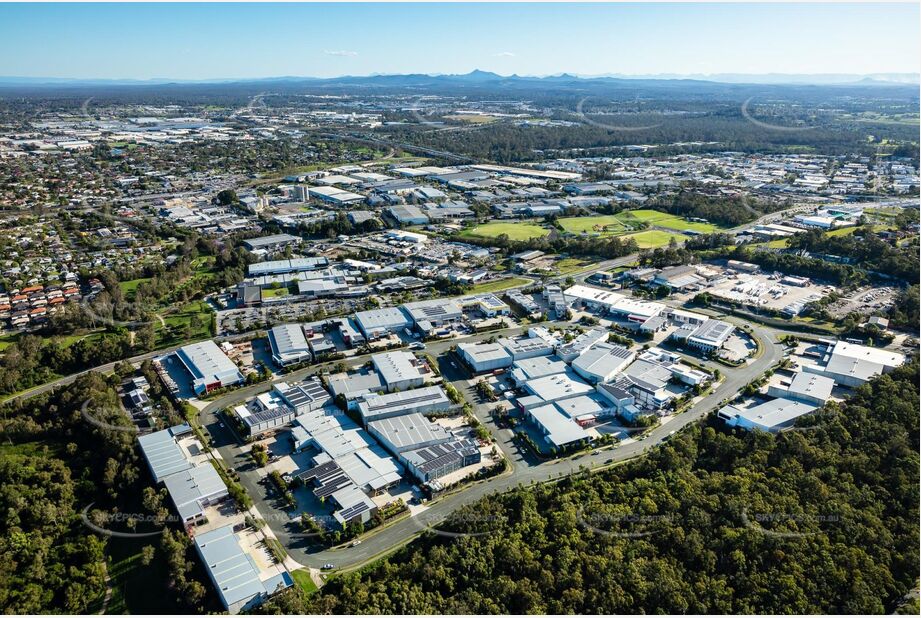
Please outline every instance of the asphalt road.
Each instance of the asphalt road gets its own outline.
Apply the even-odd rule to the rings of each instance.
[[[761,354],[749,364],[739,368],[721,368],[724,380],[714,391],[688,410],[653,430],[642,440],[564,459],[542,461],[519,449],[509,430],[496,427],[479,405],[478,416],[491,430],[499,446],[511,463],[511,472],[479,482],[429,503],[424,510],[368,534],[358,546],[319,550],[308,540],[299,535],[300,529],[296,521],[279,521],[274,515],[283,511],[273,500],[267,488],[259,483],[259,475],[246,456],[241,456],[237,442],[231,431],[216,415],[220,410],[239,403],[271,387],[269,382],[242,388],[218,398],[203,409],[201,419],[211,434],[215,445],[227,463],[240,471],[241,482],[252,497],[273,531],[296,561],[306,566],[318,568],[327,563],[343,568],[358,566],[405,543],[427,529],[439,534],[437,524],[458,509],[489,494],[505,492],[517,486],[548,481],[578,472],[582,468],[595,468],[626,460],[641,455],[687,425],[696,421],[739,391],[782,358],[783,348],[774,341],[774,330],[753,325],[752,332],[761,342]],[[437,357],[447,351],[457,341],[445,340],[428,344],[426,351]],[[327,366],[319,365],[287,375],[275,381],[297,380]],[[497,334],[514,334],[524,327],[470,336],[463,341],[478,341]],[[462,391],[470,387],[460,375],[447,376]],[[366,361],[370,354],[349,358],[349,364]],[[469,389],[465,394],[471,400]]]

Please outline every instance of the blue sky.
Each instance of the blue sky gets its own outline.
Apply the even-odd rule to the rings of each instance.
[[[249,4],[199,4],[0,4],[0,75],[85,78],[167,78],[186,79],[358,75],[374,73],[464,73],[476,68],[505,74],[542,75],[566,72],[581,74],[844,73],[919,72],[919,4]]]

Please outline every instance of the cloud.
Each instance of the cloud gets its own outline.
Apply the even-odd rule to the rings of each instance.
[[[359,55],[357,51],[339,50],[325,50],[324,54],[331,56],[348,57],[355,57]]]
[[[492,55],[495,57],[515,57],[516,55],[515,53],[507,51],[502,51],[504,52],[499,52]]]

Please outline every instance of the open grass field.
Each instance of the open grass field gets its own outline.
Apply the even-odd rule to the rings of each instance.
[[[124,294],[126,299],[130,300],[134,298],[137,287],[142,283],[150,282],[151,278],[140,278],[132,280],[119,282],[119,286]]]
[[[708,233],[720,230],[721,227],[710,223],[692,222],[678,216],[653,210],[645,209],[640,209],[622,212],[616,215],[622,222],[628,224],[632,221],[636,221],[645,222],[651,225],[679,231],[688,230],[703,233]]]
[[[605,236],[623,232],[625,227],[618,215],[598,215],[600,216],[577,217],[569,217],[558,219],[558,222],[565,231],[574,234],[581,234],[585,233],[589,234]]]
[[[477,284],[473,286],[471,293],[484,293],[501,291],[515,287],[528,284],[530,280],[518,277],[512,277],[510,278],[500,279]]]
[[[555,266],[557,270],[561,275],[565,275],[589,268],[593,261],[576,258],[564,258],[556,262]]]
[[[652,249],[668,245],[671,239],[674,238],[680,242],[688,237],[684,235],[656,230],[649,230],[623,236],[623,238],[632,238],[637,242],[639,249]]]
[[[549,234],[549,230],[533,223],[519,222],[489,222],[461,232],[458,236],[476,236],[484,238],[495,238],[505,233],[512,240],[527,240],[531,238],[536,238],[543,237]]]
[[[195,301],[184,306],[177,311],[164,316],[165,326],[155,319],[154,324],[158,347],[164,347],[178,343],[184,340],[191,341],[211,337],[213,334],[211,329],[213,311],[209,305],[202,301]],[[198,322],[197,326],[193,326],[193,320]]]

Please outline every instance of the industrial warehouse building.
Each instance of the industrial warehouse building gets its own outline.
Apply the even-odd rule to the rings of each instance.
[[[374,394],[368,394],[359,399],[357,407],[362,419],[366,423],[406,414],[440,412],[449,410],[454,404],[439,385],[411,390],[382,395]]]
[[[269,330],[268,335],[273,361],[282,367],[307,362],[312,359],[312,354],[301,325],[297,324],[286,324],[273,327]]]
[[[273,390],[298,415],[323,408],[333,403],[331,395],[325,388],[321,380],[317,377],[312,377],[306,380],[290,385],[284,382],[277,383],[273,386]]]
[[[424,363],[409,351],[394,351],[380,354],[374,354],[371,358],[372,364],[388,392],[393,392],[415,388],[424,384],[427,374]]]
[[[481,373],[511,366],[513,361],[512,357],[505,348],[497,343],[462,343],[457,345],[457,350],[459,354],[474,373]]]
[[[366,494],[378,494],[399,483],[402,475],[400,464],[386,453],[370,434],[338,410],[320,409],[297,416],[290,435],[296,453],[312,447],[321,452],[313,457],[313,467],[297,475],[305,481],[314,482],[314,493],[319,499],[330,497],[339,508],[332,514],[342,527],[353,521],[367,522],[377,508]]]
[[[220,388],[243,383],[244,377],[236,366],[212,340],[201,342],[184,346],[177,351],[176,355],[193,377],[192,386],[194,392],[198,395]]]
[[[734,329],[734,325],[718,320],[710,319],[693,329],[686,337],[686,342],[688,346],[699,350],[705,353],[713,352],[721,348],[732,333]],[[684,331],[686,329],[681,329],[675,333],[676,338],[679,338],[678,332]]]
[[[163,483],[178,514],[184,525],[193,524],[203,518],[205,508],[219,502],[228,496],[228,488],[202,450],[189,425],[183,424],[142,436],[138,438],[139,447],[157,484]]]
[[[466,439],[447,442],[401,453],[401,460],[413,476],[421,482],[425,483],[443,477],[469,465],[480,463],[481,459],[481,453],[475,441]]]
[[[412,322],[409,316],[399,307],[384,308],[362,311],[355,313],[355,319],[360,329],[369,340],[373,340],[391,333],[395,333],[411,326]]]
[[[565,296],[578,304],[592,310],[613,315],[632,322],[642,323],[651,318],[662,314],[667,308],[665,304],[640,300],[616,292],[580,285],[575,285],[565,290]]]
[[[550,375],[565,373],[568,367],[566,363],[554,356],[539,356],[541,357],[528,358],[513,362],[511,373],[511,377],[514,383],[517,387],[521,387],[528,381]]]
[[[820,407],[830,399],[835,384],[833,379],[824,376],[802,372],[797,372],[787,385],[769,385],[768,395],[772,397],[784,398]]]
[[[526,410],[526,417],[534,422],[548,442],[555,448],[559,449],[585,443],[590,440],[589,434],[578,424],[563,411],[553,403],[549,403]]]
[[[905,363],[905,356],[899,353],[879,348],[873,348],[844,341],[838,341],[833,343],[830,341],[816,364],[803,364],[803,371],[809,373],[828,377],[840,385],[850,387],[856,387],[870,380],[873,376],[889,372]]]
[[[623,346],[605,343],[600,343],[587,350],[572,362],[572,369],[591,384],[596,384],[600,382],[609,382],[636,358],[636,353],[629,350]]]
[[[293,579],[282,566],[277,567],[274,573],[263,573],[252,556],[244,550],[243,532],[235,532],[232,524],[195,536],[195,547],[222,604],[229,613],[234,614],[255,608],[276,591],[289,587],[293,584]]]
[[[554,346],[552,342],[537,336],[521,336],[513,338],[502,337],[496,342],[507,350],[513,361],[541,356],[547,356],[554,353]]]
[[[248,268],[249,277],[256,277],[270,275],[296,273],[316,270],[329,267],[329,260],[325,257],[308,257],[304,258],[298,258],[268,261],[250,264]]]
[[[263,237],[244,240],[243,243],[250,251],[264,250],[269,251],[277,251],[282,249],[287,246],[294,245],[300,242],[301,238],[288,234],[276,234]]]
[[[413,450],[449,441],[454,437],[446,428],[429,421],[421,413],[412,413],[387,418],[368,423],[368,431],[376,438],[392,453],[396,455],[404,451]]]
[[[718,411],[718,417],[725,421],[728,426],[751,430],[759,430],[773,433],[792,426],[798,418],[815,410],[815,406],[783,398],[777,398],[750,408],[741,408],[731,405],[725,406]]]
[[[369,430],[406,468],[419,482],[425,483],[466,466],[479,463],[481,456],[475,442],[471,440],[459,439],[443,427],[427,420],[422,414],[413,413],[388,418],[369,423]]]
[[[587,350],[596,344],[607,341],[609,334],[607,329],[599,327],[595,327],[579,335],[571,341],[561,346],[557,350],[557,355],[564,361],[570,363]]]
[[[184,525],[197,522],[203,518],[205,508],[221,501],[229,495],[228,488],[212,464],[206,462],[202,464],[168,476],[163,479],[164,484],[179,516]]]
[[[432,332],[435,328],[449,325],[461,321],[463,317],[463,309],[455,299],[435,299],[408,303],[401,306],[408,313],[416,327],[424,334]]]

